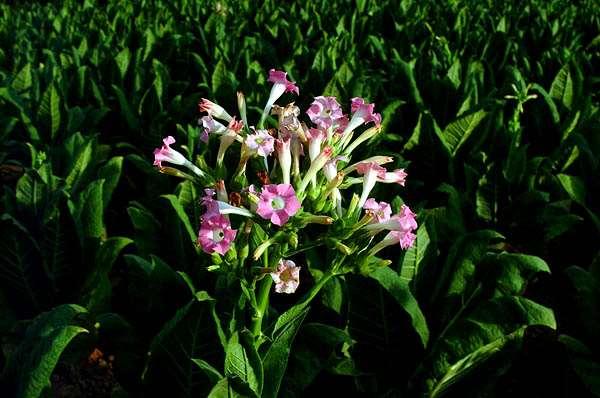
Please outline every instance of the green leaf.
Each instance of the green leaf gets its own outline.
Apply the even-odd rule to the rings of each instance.
[[[112,269],[114,263],[123,249],[134,241],[130,239],[121,237],[111,237],[104,241],[100,242],[95,254],[94,263],[91,274],[87,277],[82,289],[83,295],[83,302],[90,312],[96,312],[103,307],[108,307],[107,301],[110,297],[112,289],[110,284],[109,275]]]
[[[572,176],[564,174],[558,174],[557,177],[561,185],[571,199],[579,204],[584,205],[585,203],[585,194],[586,192],[584,183],[580,177]]]
[[[191,360],[200,358],[214,368],[216,364],[223,364],[223,354],[222,347],[215,322],[214,308],[215,302],[207,296],[205,292],[200,292],[189,303],[177,311],[173,317],[163,327],[153,340],[150,346],[148,362],[142,378],[148,389],[157,395],[168,394],[188,397],[207,396],[212,385],[213,374],[208,376],[197,368],[197,362]],[[164,380],[168,380],[172,383],[165,384]]]
[[[119,70],[120,75],[121,79],[124,79],[128,69],[131,59],[131,53],[129,49],[125,48],[119,52],[115,57],[115,61]]]
[[[223,377],[220,372],[207,362],[201,359],[196,358],[191,361],[198,366],[205,374],[211,383],[215,384],[219,382]]]
[[[501,363],[510,364],[513,358],[520,349],[522,342],[525,328],[522,328],[507,336],[502,337],[490,343],[479,348],[456,363],[449,367],[446,373],[432,388],[431,397],[434,398],[443,396],[454,385],[467,377],[486,364],[502,356]],[[495,371],[499,371],[500,366],[496,360],[493,367]]]
[[[565,64],[560,70],[554,79],[551,85],[550,91],[550,95],[554,100],[559,102],[563,104],[566,108],[570,110],[572,105],[573,99],[573,81],[571,75],[570,69],[568,64]]]
[[[102,239],[105,235],[104,220],[103,189],[104,179],[92,181],[86,189],[79,194],[77,202],[69,201],[69,207],[80,234],[80,239],[87,238],[97,238]]]
[[[209,394],[208,394],[207,398],[247,398],[249,395],[244,392],[239,392],[235,385],[231,380],[227,378],[223,378],[211,389]]]
[[[285,373],[293,341],[301,325],[309,310],[310,306],[302,306],[298,311],[288,312],[284,313],[278,320],[274,328],[272,343],[266,352],[263,357],[264,379],[263,393],[262,398],[276,398],[278,394],[283,377]]]
[[[533,83],[531,88],[541,94],[542,98],[547,105],[551,113],[553,123],[557,124],[560,123],[560,115],[558,111],[555,103],[553,99],[547,91],[543,87],[536,83]]]
[[[5,379],[11,383],[14,389],[14,396],[29,398],[36,398],[48,392],[50,385],[50,377],[63,351],[76,336],[82,333],[88,333],[88,330],[74,324],[78,318],[87,312],[84,308],[71,304],[63,304],[46,313],[39,315],[27,329],[24,339],[9,358],[5,372]]]
[[[495,231],[486,230],[471,233],[456,239],[447,256],[436,286],[432,295],[432,301],[436,300],[443,295],[447,298],[451,296],[463,297],[457,301],[464,302],[466,297],[477,282],[474,278],[476,265],[486,254],[489,250],[491,245],[504,237]],[[443,301],[445,305],[453,305],[447,299]]]
[[[225,376],[230,377],[236,377],[248,385],[251,390],[255,392],[257,396],[261,396],[263,381],[263,370],[261,360],[256,350],[252,336],[245,332],[245,337],[240,336],[236,331],[231,337],[226,348],[225,365]]]
[[[39,295],[44,292],[36,283],[42,270],[40,268],[39,257],[36,256],[35,243],[32,236],[26,229],[18,227],[14,225],[6,225],[7,221],[2,220],[0,231],[0,285],[4,293],[8,296],[9,300],[14,300],[24,307],[28,307],[39,311],[40,303]]]
[[[94,143],[93,140],[88,140],[76,148],[74,146],[70,152],[69,144],[76,145],[74,141],[78,137],[82,140],[86,140],[78,133],[70,137],[71,142],[67,141],[65,145],[71,157],[71,168],[65,180],[66,186],[75,190],[78,186],[86,170],[92,159],[93,153],[93,147]],[[72,152],[76,150],[76,153]]]
[[[396,50],[392,48],[393,60],[399,67],[401,72],[405,77],[411,98],[420,110],[424,108],[424,103],[417,85],[417,83],[414,72],[415,67],[416,59],[414,59],[409,62],[404,61]]]
[[[16,198],[18,207],[23,211],[30,212],[32,215],[40,217],[44,214],[42,211],[46,204],[46,200],[48,200],[47,191],[47,186],[41,178],[38,172],[34,170],[30,170],[18,180],[16,188]]]
[[[132,201],[132,205],[126,208],[135,231],[135,244],[142,255],[148,256],[152,253],[158,253],[159,243],[158,238],[160,235],[160,229],[161,225],[151,212],[138,203]]]
[[[418,274],[420,267],[430,243],[430,239],[427,230],[426,224],[422,223],[417,229],[416,238],[413,246],[406,251],[402,260],[400,271],[400,277],[410,283],[417,274]]]
[[[50,131],[50,138],[54,140],[59,129],[61,120],[60,107],[60,98],[58,93],[54,84],[51,84],[43,95],[38,112],[38,119],[48,124]]]
[[[498,254],[488,254],[482,261],[482,267],[487,269],[486,279],[498,290],[505,294],[518,295],[523,293],[526,287],[527,282],[536,274],[541,272],[546,273],[550,273],[550,269],[545,261],[538,257],[528,255],[512,253],[500,253]]]
[[[32,81],[31,64],[27,63],[17,74],[12,81],[11,86],[16,92],[20,92],[24,91],[28,89],[32,86]]]
[[[466,302],[463,307],[457,314],[452,322],[447,325],[443,334],[436,343],[431,354],[433,359],[431,373],[433,380],[437,381],[442,379],[452,365],[464,359],[484,346],[492,342],[503,338],[524,326],[537,325],[545,326],[556,329],[556,320],[552,310],[523,297],[513,296],[500,296],[479,304],[473,308],[469,307],[470,302]]]
[[[130,129],[135,131],[139,130],[140,124],[131,104],[130,103],[127,98],[128,98],[122,90],[116,85],[113,84],[111,85],[117,96],[118,101],[120,106],[121,112],[127,124]]]
[[[160,196],[168,200],[175,211],[180,220],[183,224],[191,240],[194,244],[197,240],[197,236],[195,231],[184,209],[179,200],[176,196],[170,194],[168,195]]]
[[[479,111],[462,116],[449,124],[443,131],[442,135],[444,143],[453,156],[456,156],[457,152],[464,144],[476,128],[487,114],[484,110]]]
[[[217,96],[223,91],[232,88],[235,78],[232,73],[227,70],[226,63],[222,57],[217,63],[213,72],[211,80],[212,86],[212,90],[213,96]]]
[[[98,177],[104,179],[103,192],[103,203],[104,209],[106,209],[114,191],[114,190],[118,184],[121,174],[123,162],[123,157],[120,156],[111,158],[106,164],[99,169],[98,173]]]
[[[388,267],[384,267],[372,272],[369,276],[377,281],[396,301],[407,313],[411,319],[412,326],[419,336],[424,347],[427,346],[429,338],[429,331],[426,320],[421,310],[408,285],[408,282],[404,280],[394,271]]]

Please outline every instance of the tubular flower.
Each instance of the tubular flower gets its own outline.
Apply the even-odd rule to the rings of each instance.
[[[217,104],[212,102],[209,100],[202,98],[198,105],[200,112],[207,112],[211,116],[218,119],[223,120],[229,123],[232,119],[232,116],[228,114],[224,108]]]
[[[399,243],[401,248],[405,250],[413,246],[414,242],[417,236],[410,231],[390,231],[385,237],[382,241],[373,246],[369,253],[370,255],[374,255],[386,247],[397,244]]]
[[[271,90],[269,97],[262,114],[259,124],[260,127],[264,121],[275,103],[285,92],[293,92],[297,95],[299,95],[299,88],[295,84],[295,82],[291,82],[287,80],[287,73],[282,71],[278,71],[274,69],[270,69],[269,74],[268,81],[274,83]]]
[[[342,118],[343,116],[342,110],[339,103],[337,102],[335,97],[329,96],[331,97],[317,96],[314,101],[306,112],[312,122],[316,124],[320,128],[327,129],[333,126],[335,121]]]
[[[212,199],[215,194],[215,190],[211,189],[205,189],[205,196],[201,198],[201,202],[206,208],[205,217],[210,217],[214,215],[225,215],[234,214],[243,216],[248,217],[253,217],[252,213],[246,209],[239,207],[233,206],[226,202],[219,200]]]
[[[290,294],[295,292],[299,285],[299,274],[301,267],[295,265],[294,261],[281,259],[276,272],[271,272],[270,274],[275,284],[275,291],[278,293],[285,293]]]
[[[204,116],[198,120],[198,124],[203,126],[203,131],[199,138],[207,144],[209,137],[210,134],[225,134],[228,130],[226,126],[219,122],[214,119],[210,116]]]
[[[326,133],[320,129],[311,128],[308,133],[307,136],[309,144],[308,145],[309,157],[312,162],[320,153],[322,144],[326,137]]]
[[[224,216],[217,214],[213,214],[208,217],[203,217],[201,224],[198,237],[198,244],[200,245],[204,252],[211,254],[216,253],[223,255],[228,251],[237,234],[237,230],[232,230],[230,221]]]
[[[292,161],[291,150],[290,148],[291,144],[291,140],[290,136],[285,138],[276,140],[276,145],[277,155],[282,174],[283,184],[290,184],[291,165]]]
[[[162,162],[168,162],[177,165],[182,165],[186,167],[192,171],[197,175],[201,177],[205,177],[205,173],[196,166],[186,159],[183,154],[171,148],[170,145],[176,142],[172,136],[169,136],[163,139],[163,147],[154,149],[154,161],[153,165],[157,166],[162,169]]]
[[[358,205],[359,209],[363,207],[370,193],[378,179],[381,179],[385,177],[386,170],[373,161],[368,163],[358,163],[357,168],[358,173],[363,175],[363,188],[361,196]]]
[[[403,170],[405,169],[397,169],[391,172],[386,172],[384,177],[382,178],[378,178],[377,182],[388,183],[397,183],[402,186],[406,185],[405,184],[405,180],[407,176],[407,173]]]
[[[274,138],[265,130],[257,130],[255,134],[249,134],[247,137],[245,142],[248,148],[253,151],[266,158],[269,155],[274,151]]]
[[[382,201],[378,203],[375,199],[369,198],[363,206],[367,214],[371,214],[374,218],[372,222],[381,223],[389,220],[392,212],[391,207],[388,203]]]
[[[353,115],[349,123],[346,127],[342,135],[349,133],[364,123],[374,122],[376,126],[380,126],[381,122],[381,115],[378,113],[374,113],[374,104],[369,104],[365,103],[364,99],[357,97],[351,99],[351,108]]]
[[[264,186],[260,194],[260,198],[256,212],[264,219],[270,220],[274,224],[280,226],[284,225],[288,219],[297,213],[301,206],[297,198],[293,187],[289,184],[271,184]]]
[[[304,191],[308,185],[311,180],[313,180],[317,173],[322,169],[332,156],[333,150],[332,146],[326,146],[316,158],[312,161],[308,170],[301,181],[298,187],[298,191]]]
[[[274,69],[270,69],[269,74],[268,81],[274,83],[274,87],[278,85],[283,86],[284,90],[281,92],[293,92],[297,95],[299,95],[299,89],[295,82],[292,82],[287,79],[287,73],[282,71],[278,71]]]
[[[411,232],[416,229],[417,229],[418,225],[415,218],[416,216],[407,205],[402,205],[401,209],[399,214],[393,216],[387,220],[380,222],[375,223],[367,226],[366,229],[376,233],[383,230],[388,230],[406,232]]]

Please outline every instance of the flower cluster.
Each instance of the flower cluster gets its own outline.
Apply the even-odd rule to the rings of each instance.
[[[352,162],[354,150],[380,132],[381,115],[375,112],[375,106],[360,98],[351,98],[349,114],[345,114],[342,106],[334,96],[317,96],[303,116],[300,109],[292,103],[282,107],[275,104],[284,94],[299,95],[299,86],[287,79],[287,73],[271,69],[267,80],[273,83],[269,97],[257,125],[248,125],[244,95],[238,92],[239,120],[222,107],[206,99],[200,100],[199,109],[204,115],[198,121],[201,131],[199,138],[205,145],[218,136],[219,145],[214,169],[200,168],[184,155],[170,147],[176,142],[173,137],[164,138],[162,147],[155,150],[155,164],[164,172],[192,179],[203,185],[204,195],[201,200],[204,210],[201,218],[197,244],[204,252],[223,256],[232,250],[238,258],[246,259],[241,253],[252,249],[255,262],[272,246],[278,247],[262,268],[262,276],[268,273],[276,284],[275,291],[281,293],[293,293],[298,286],[300,268],[285,253],[296,255],[309,247],[327,246],[340,252],[340,259],[336,264],[352,261],[358,264],[373,264],[374,256],[385,247],[395,244],[406,250],[415,242],[417,225],[414,212],[404,204],[393,215],[392,206],[371,196],[377,183],[405,185],[407,174],[404,169],[388,170],[385,165],[394,161],[389,156],[376,156]],[[226,168],[225,159],[228,149],[236,144],[239,149],[239,161],[234,174]],[[266,234],[262,242],[249,242],[248,233],[258,226]],[[300,233],[311,224],[328,225],[325,233]],[[164,163],[187,167],[195,176],[178,173]],[[383,231],[388,231],[383,239],[376,241],[376,236]],[[362,184],[360,192],[352,192],[354,184]],[[354,254],[350,261],[344,257]],[[230,182],[225,183],[227,174]]]

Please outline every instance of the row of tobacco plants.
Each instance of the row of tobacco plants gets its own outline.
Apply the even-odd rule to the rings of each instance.
[[[0,5],[0,337],[0,389],[7,396],[299,396],[334,389],[346,395],[391,396],[506,396],[530,392],[537,396],[600,396],[600,234],[599,13],[594,1],[508,1],[501,8],[481,1],[326,1],[266,2],[173,0],[168,2],[70,1]]]

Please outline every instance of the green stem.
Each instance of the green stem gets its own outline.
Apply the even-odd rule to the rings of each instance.
[[[260,282],[257,298],[257,312],[252,320],[251,326],[251,330],[254,336],[257,337],[260,335],[262,327],[262,321],[267,310],[269,302],[269,295],[272,284],[272,279],[270,275],[266,275]]]

